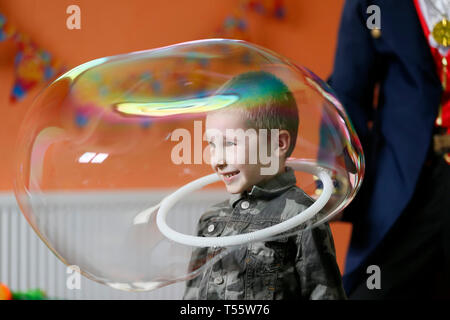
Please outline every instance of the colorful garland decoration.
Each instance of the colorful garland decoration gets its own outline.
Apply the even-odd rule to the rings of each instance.
[[[1,283],[0,284],[0,300],[47,300],[48,298],[45,292],[40,289],[32,289],[24,292],[16,291],[11,291],[5,284]]]
[[[247,16],[248,12],[254,12],[266,17],[273,17],[277,19],[284,19],[286,12],[283,0],[241,0],[238,6],[232,14],[228,15],[221,26],[215,31],[215,37],[220,37],[224,38],[245,40],[250,42],[250,37],[248,31],[248,25]]]
[[[13,103],[24,98],[29,91],[38,85],[47,82],[54,77],[64,72],[65,68],[48,52],[40,48],[26,35],[18,31],[14,26],[7,22],[5,16],[0,13],[0,41],[12,40],[17,45],[18,51],[16,55],[14,63],[15,71],[15,78],[13,87],[10,94],[10,101]]]

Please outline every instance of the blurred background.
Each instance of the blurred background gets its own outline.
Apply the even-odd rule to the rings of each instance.
[[[96,58],[165,46],[187,41],[209,38],[232,38],[246,40],[272,50],[311,70],[324,80],[328,77],[332,69],[339,21],[344,0],[309,1],[305,0],[232,0],[222,1],[200,0],[126,0],[115,1],[99,0],[72,1],[58,0],[0,0],[0,218],[0,282],[6,284],[13,292],[24,291],[38,288],[46,292],[48,297],[60,299],[180,299],[183,284],[177,284],[148,293],[131,293],[119,291],[96,283],[83,277],[80,289],[69,290],[66,285],[68,276],[65,265],[59,261],[36,235],[21,214],[13,194],[15,165],[14,152],[17,135],[22,119],[36,96],[55,76],[78,65]],[[335,242],[339,266],[342,273],[345,263],[345,257],[350,237],[351,224],[334,221],[331,226]],[[128,204],[130,200],[124,197],[97,197],[98,205],[111,208]],[[74,4],[80,9],[80,29],[69,29],[67,21],[73,13],[67,9]]]

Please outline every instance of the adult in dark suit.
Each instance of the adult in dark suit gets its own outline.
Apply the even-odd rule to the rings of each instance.
[[[347,0],[343,9],[333,72],[329,81],[347,112],[360,138],[366,157],[366,175],[361,189],[355,199],[344,212],[343,220],[353,222],[353,232],[347,257],[344,284],[349,298],[358,299],[412,298],[439,296],[435,278],[448,281],[450,266],[450,167],[441,154],[435,153],[433,147],[433,136],[439,129],[435,124],[443,91],[442,86],[430,48],[421,26],[413,0]],[[371,5],[378,5],[381,15],[381,30],[372,30],[367,27],[367,8]],[[367,280],[376,285],[375,272],[367,269],[371,264],[380,267],[381,289],[368,289]],[[378,87],[378,103],[374,107],[374,93]],[[446,295],[445,288],[440,292]]]

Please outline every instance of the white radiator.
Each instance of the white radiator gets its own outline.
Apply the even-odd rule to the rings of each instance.
[[[45,291],[50,298],[63,299],[180,299],[184,289],[185,283],[178,283],[149,292],[128,292],[117,290],[82,277],[81,288],[70,290],[66,288],[66,282],[69,275],[66,273],[67,267],[58,259],[54,255],[39,238],[22,215],[13,194],[0,194],[0,282],[6,283],[13,291],[24,291],[30,289],[39,288]],[[149,204],[149,194],[142,193],[128,193],[102,194],[91,196],[89,202],[95,201],[96,208],[103,209],[132,206],[137,206],[141,208],[147,208]],[[224,199],[224,193],[209,192],[206,197],[192,197],[180,207],[186,213],[187,210],[194,210],[198,212],[204,212],[207,207]],[[61,204],[68,211],[75,211],[86,202],[79,202],[79,195],[66,194],[62,198],[60,195],[54,203],[55,209],[47,206],[45,210],[60,210]],[[194,223],[191,221],[184,221],[180,219],[179,223]],[[187,213],[178,217],[188,217]]]

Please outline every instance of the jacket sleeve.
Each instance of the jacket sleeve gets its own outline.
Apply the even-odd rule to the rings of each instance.
[[[185,289],[182,300],[199,300],[201,282],[203,277],[203,272],[186,281],[186,285]],[[189,263],[187,272],[188,274],[192,273],[200,267],[207,259],[208,247],[199,248],[195,248],[192,250],[191,257]],[[196,230],[196,236],[202,236],[204,230],[203,230],[202,226],[204,226],[204,214],[200,219],[197,225]]]
[[[300,280],[301,292],[302,298],[310,300],[334,300],[347,298],[343,287],[341,274],[336,261],[335,249],[331,231],[327,222],[312,229],[305,230],[298,235],[297,240],[296,271]]]

